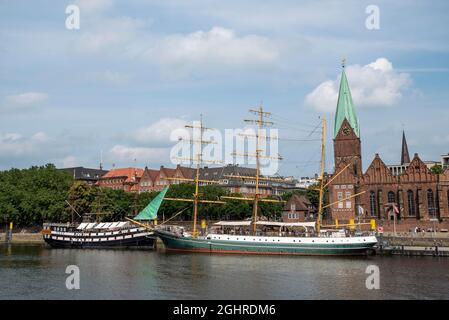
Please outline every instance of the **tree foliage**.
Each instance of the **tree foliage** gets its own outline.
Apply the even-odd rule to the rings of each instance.
[[[442,166],[438,164],[435,165],[430,168],[430,169],[433,174],[442,174],[444,171]]]
[[[138,214],[159,192],[153,192],[137,194],[106,188],[99,188],[80,181],[74,181],[72,176],[67,172],[58,170],[51,164],[39,167],[35,166],[28,169],[14,169],[0,172],[0,217],[4,222],[11,221],[20,226],[40,225],[44,222],[66,222],[71,220],[72,216],[77,221],[81,221],[75,211],[82,215],[90,213],[99,221],[122,220],[126,217],[132,217]],[[225,204],[199,204],[198,217],[210,220],[222,220],[226,219],[237,220],[251,218],[253,205],[251,201],[227,200]],[[167,219],[185,209],[176,219],[191,220],[193,216],[193,206],[192,202],[172,201],[165,200],[162,204],[158,214],[160,219]],[[243,194],[231,194],[224,188],[212,185],[200,186],[199,190],[201,199],[214,200],[220,200],[220,196],[228,196],[243,197]],[[284,203],[260,202],[258,214],[271,220],[280,219]],[[195,188],[194,184],[171,185],[165,197],[172,198],[186,198],[193,199]],[[318,194],[316,190],[307,190],[290,192],[282,196],[282,200],[288,200],[294,193],[305,194],[317,207],[318,199]],[[281,198],[273,196],[273,199],[280,200]]]
[[[16,224],[25,226],[36,225],[48,220],[64,220],[68,218],[67,204],[64,202],[67,198],[69,189],[73,181],[73,179],[69,173],[57,170],[53,164],[48,164],[44,166],[34,166],[28,169],[14,169],[0,172],[0,214],[3,221],[11,221]]]

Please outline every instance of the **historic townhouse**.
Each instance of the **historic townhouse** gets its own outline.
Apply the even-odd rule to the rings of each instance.
[[[102,187],[110,188],[118,190],[119,189],[123,190],[127,192],[131,192],[135,190],[138,186],[141,177],[144,171],[143,169],[130,167],[128,168],[119,168],[111,170],[100,178],[96,184],[97,186]]]

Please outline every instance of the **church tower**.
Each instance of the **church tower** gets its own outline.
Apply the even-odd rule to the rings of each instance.
[[[334,126],[334,162],[336,171],[341,168],[349,164],[353,164],[346,169],[356,177],[360,177],[362,174],[361,143],[360,138],[360,130],[358,121],[348,82],[345,72],[345,67],[343,63],[343,68],[342,72]]]

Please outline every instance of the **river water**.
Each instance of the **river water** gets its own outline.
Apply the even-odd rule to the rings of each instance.
[[[162,250],[155,251],[52,249],[44,245],[0,245],[0,299],[449,299],[449,258],[421,257],[386,257],[378,256],[350,258],[326,257],[248,256],[238,255],[183,254],[167,253]],[[80,270],[80,290],[67,290],[66,285],[66,267],[75,264]],[[366,279],[371,275],[365,272],[370,264],[379,267],[379,289],[366,289]]]

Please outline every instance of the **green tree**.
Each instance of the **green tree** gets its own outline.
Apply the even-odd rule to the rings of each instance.
[[[430,168],[430,169],[433,174],[442,174],[444,171],[442,166],[438,164],[435,165]]]
[[[68,200],[70,204],[80,215],[92,212],[93,203],[96,196],[96,190],[87,183],[83,181],[75,181],[69,189],[69,193]],[[69,209],[72,211],[72,208]]]
[[[39,225],[46,221],[56,221],[67,218],[67,206],[65,202],[67,198],[68,192],[73,180],[72,176],[68,173],[63,171],[57,170],[53,164],[48,164],[44,166],[36,166],[26,169],[12,169],[0,172],[0,214],[5,222],[11,221],[18,225],[24,226]]]

